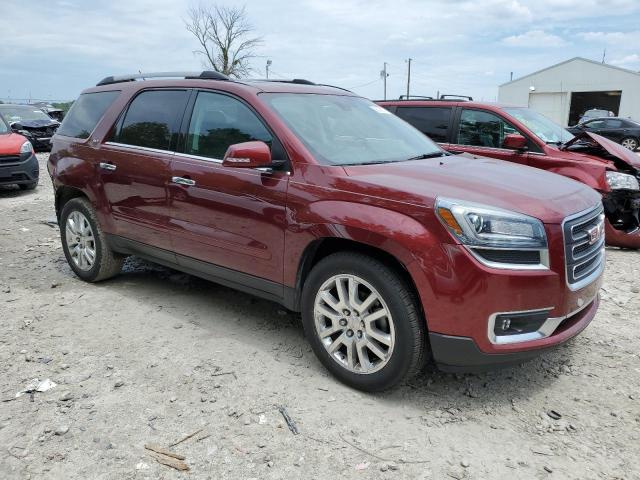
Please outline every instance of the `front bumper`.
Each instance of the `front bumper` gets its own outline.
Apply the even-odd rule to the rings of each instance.
[[[38,160],[35,154],[32,154],[27,160],[9,164],[0,163],[0,185],[13,184],[29,184],[37,182],[39,177],[39,167]]]
[[[587,307],[564,319],[549,338],[552,343],[523,350],[506,353],[486,353],[481,350],[472,338],[435,333],[430,333],[429,338],[433,357],[439,369],[447,372],[468,373],[480,372],[517,365],[534,358],[548,351],[569,340],[581,332],[594,319],[599,303],[599,297],[596,297]]]
[[[594,317],[599,303],[597,296],[603,280],[603,268],[599,267],[583,281],[568,282],[568,266],[565,254],[564,225],[546,224],[550,268],[508,270],[489,267],[481,263],[463,246],[456,244],[441,244],[438,248],[414,253],[416,260],[408,268],[416,286],[423,308],[432,345],[432,351],[435,362],[447,369],[465,370],[517,363],[537,355],[542,351],[564,342],[584,329]],[[529,322],[536,327],[517,337],[505,337],[512,332],[507,329],[498,335],[493,329],[499,319],[502,330],[504,320]],[[516,319],[518,315],[535,313]],[[544,316],[534,317],[544,311]]]

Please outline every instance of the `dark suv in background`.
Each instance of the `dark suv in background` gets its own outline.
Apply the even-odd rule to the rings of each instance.
[[[382,390],[418,371],[430,353],[441,368],[458,371],[518,363],[579,334],[595,316],[604,265],[603,210],[598,194],[583,185],[536,169],[452,155],[388,111],[345,90],[304,81],[232,81],[215,72],[173,74],[174,79],[148,80],[161,74],[108,77],[79,96],[57,132],[47,167],[53,181],[64,254],[75,274],[92,283],[118,274],[126,255],[136,255],[274,301],[302,314],[305,333],[320,361],[339,379],[362,390]]]
[[[491,103],[462,100],[436,100],[424,99],[379,101],[378,103],[408,122],[452,153],[466,153],[480,157],[489,157],[537,168],[562,175],[586,184],[601,193],[606,219],[606,240],[608,245],[638,249],[640,245],[640,158],[632,152],[609,140],[586,129],[575,136],[546,117],[529,108]]]

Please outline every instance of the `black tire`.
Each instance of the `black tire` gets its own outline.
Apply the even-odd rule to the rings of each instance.
[[[24,184],[20,184],[18,185],[20,189],[24,191],[33,190],[37,187],[37,181],[35,182]]]
[[[313,267],[304,285],[301,299],[302,317],[305,334],[319,360],[335,377],[351,387],[368,392],[376,392],[388,389],[418,373],[424,365],[427,354],[426,323],[421,313],[415,293],[403,278],[385,264],[369,256],[356,252],[339,252],[326,257]],[[388,362],[379,370],[372,373],[355,373],[340,365],[329,353],[317,333],[314,316],[314,305],[316,296],[324,283],[333,276],[339,274],[349,274],[358,276],[375,288],[382,297],[391,313],[395,330],[395,344]]]
[[[59,223],[64,254],[70,266],[76,275],[83,280],[89,282],[96,282],[110,278],[120,273],[125,257],[114,252],[110,249],[105,235],[102,230],[96,217],[94,208],[86,198],[82,197],[76,197],[65,203],[62,209]],[[91,268],[87,270],[80,269],[72,259],[66,240],[66,231],[67,219],[74,211],[78,211],[84,215],[92,228],[95,245],[95,259]]]
[[[638,141],[639,140],[634,137],[624,137],[620,142],[620,144],[632,151],[636,151],[638,149],[638,145],[639,145]],[[626,141],[627,143],[628,141],[628,146],[624,145]]]

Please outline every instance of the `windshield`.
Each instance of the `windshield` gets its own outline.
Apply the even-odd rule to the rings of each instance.
[[[331,165],[359,165],[371,163],[384,163],[402,161],[429,156],[440,156],[445,154],[436,144],[413,127],[380,106],[360,97],[333,95],[281,93],[262,94],[266,101],[313,154],[320,163]]]
[[[9,129],[7,125],[3,119],[1,115],[0,116],[0,134],[4,134],[9,132]]]
[[[0,105],[0,113],[9,124],[17,122],[40,120],[45,120],[51,122],[51,118],[38,108],[33,106],[14,106]]]
[[[560,144],[565,143],[575,137],[571,133],[545,116],[540,114],[535,111],[528,108],[520,107],[515,107],[511,108],[503,108],[504,111],[522,123],[538,137],[547,144]]]

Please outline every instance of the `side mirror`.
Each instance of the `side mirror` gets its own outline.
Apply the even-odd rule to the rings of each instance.
[[[519,134],[509,134],[505,136],[503,143],[503,148],[516,150],[521,151],[526,149],[527,145],[527,139],[523,136]]]
[[[267,168],[272,166],[271,152],[269,146],[265,143],[261,141],[252,141],[229,145],[223,159],[223,166],[237,168]]]

